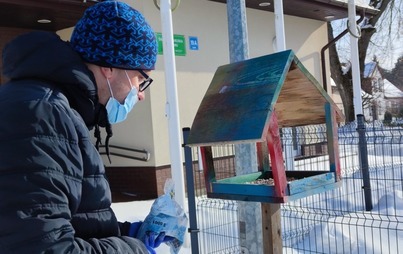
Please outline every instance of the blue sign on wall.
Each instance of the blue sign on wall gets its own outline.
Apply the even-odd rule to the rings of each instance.
[[[198,37],[190,36],[189,37],[189,44],[190,50],[199,50]]]

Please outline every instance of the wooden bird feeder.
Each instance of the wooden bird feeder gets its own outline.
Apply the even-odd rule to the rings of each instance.
[[[291,49],[277,53],[221,66],[217,70],[197,112],[189,134],[187,145],[201,147],[208,196],[214,198],[271,203],[282,203],[336,188],[340,185],[341,177],[337,133],[337,122],[344,120],[343,115],[327,93],[296,57]],[[280,134],[280,128],[319,124],[326,123],[327,144],[329,159],[329,167],[319,171],[297,171],[285,170]],[[217,180],[215,174],[211,146],[217,145],[243,143],[257,143],[259,162],[264,164],[263,169],[258,172]],[[264,179],[273,179],[274,183],[270,185],[252,183]],[[290,177],[295,180],[289,182]],[[264,162],[269,160],[270,164]]]

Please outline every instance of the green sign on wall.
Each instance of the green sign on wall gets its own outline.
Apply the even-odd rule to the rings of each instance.
[[[186,45],[185,36],[183,35],[178,35],[174,34],[174,51],[176,56],[186,56]],[[163,46],[162,33],[156,33],[156,35],[158,46],[158,53],[159,55],[163,55]]]

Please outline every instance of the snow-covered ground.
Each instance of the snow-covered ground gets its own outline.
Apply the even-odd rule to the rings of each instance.
[[[394,190],[379,197],[374,204],[373,213],[369,212],[355,213],[351,216],[347,215],[339,216],[329,216],[328,223],[322,223],[313,227],[304,239],[296,245],[297,249],[305,249],[307,252],[307,247],[311,246],[313,252],[318,253],[329,253],[329,250],[334,250],[330,253],[383,253],[398,254],[398,250],[402,251],[402,246],[396,246],[403,241],[403,223],[398,220],[403,218],[403,192],[400,190]],[[153,200],[119,203],[114,203],[113,208],[117,216],[120,221],[136,221],[143,220],[149,212],[154,200]],[[189,238],[181,249],[179,253],[184,254],[191,253]],[[169,247],[163,244],[157,249],[157,253],[166,254],[170,253]],[[287,248],[287,253],[303,253],[293,249]],[[396,215],[397,221],[391,221],[387,215]],[[354,200],[344,200],[347,202],[354,202]],[[343,246],[343,243],[350,243],[347,245]],[[371,236],[370,240],[367,236]]]
[[[403,251],[403,168],[403,144],[398,140],[394,140],[390,137],[384,137],[380,142],[377,134],[376,141],[368,146],[368,159],[370,166],[370,173],[372,192],[373,207],[372,211],[365,211],[362,190],[362,181],[358,167],[358,156],[353,144],[348,150],[346,145],[352,140],[347,136],[339,140],[343,148],[341,152],[341,160],[342,168],[350,170],[343,177],[342,187],[335,191],[340,193],[320,196],[320,199],[312,199],[312,204],[306,201],[294,210],[292,218],[297,222],[292,226],[283,225],[283,232],[297,230],[299,218],[306,218],[311,225],[304,225],[304,234],[291,245],[294,249],[290,248],[284,248],[284,253],[380,253],[397,254]],[[120,221],[136,221],[143,220],[149,212],[154,200],[147,200],[113,204],[113,208]],[[229,217],[224,217],[221,210],[219,215],[212,210],[197,211],[203,213],[203,218],[213,218],[216,224],[224,221]],[[191,253],[189,236],[179,253],[184,254]],[[204,240],[209,241],[209,246],[215,246],[211,241],[218,241],[222,244],[223,238],[208,236]],[[168,245],[161,245],[156,251],[161,254],[170,253]],[[311,213],[308,209],[322,209],[329,212],[326,215]],[[227,232],[236,236],[237,228],[233,226]],[[227,210],[234,216],[235,208]],[[391,137],[402,137],[400,132]],[[316,162],[314,169],[323,162]],[[351,154],[349,158],[345,158],[347,152]],[[315,219],[315,216],[321,216],[320,220]],[[200,227],[203,231],[202,221]],[[222,220],[216,219],[222,216]],[[288,208],[284,207],[283,212]],[[382,143],[387,145],[382,147]]]

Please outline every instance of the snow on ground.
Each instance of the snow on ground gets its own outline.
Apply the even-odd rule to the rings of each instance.
[[[395,232],[397,227],[386,218],[377,219],[374,217],[381,217],[387,215],[392,215],[403,216],[403,191],[396,190],[381,197],[375,205],[373,210],[377,213],[364,212],[362,217],[356,217],[355,222],[350,220],[348,225],[342,223],[344,216],[329,218],[328,223],[323,223],[315,227],[303,241],[299,243],[298,247],[306,249],[307,246],[315,246],[312,250],[316,253],[326,253],[330,250],[334,250],[330,253],[398,253],[398,248],[397,243],[403,241],[403,232],[402,225],[396,225],[399,229],[396,234],[389,234],[388,226]],[[143,220],[149,212],[154,200],[149,200],[145,201],[138,201],[119,203],[114,203],[112,206],[119,221],[136,221]],[[376,223],[380,221],[384,221],[389,223],[386,225],[382,225],[383,230],[375,231],[366,223]],[[189,237],[179,252],[181,254],[191,254],[190,240]],[[170,254],[169,247],[164,244],[155,250],[160,254]],[[373,239],[378,239],[380,241],[370,242],[362,236],[375,234]],[[355,243],[352,250],[350,246],[344,246],[336,245],[337,242]],[[290,248],[287,248],[287,253],[303,253]],[[332,232],[327,237],[323,238],[323,232]],[[382,244],[384,242],[386,234],[389,236],[387,240],[388,244]],[[374,221],[368,221],[368,217],[373,217]],[[348,241],[340,241],[344,238],[348,238]],[[365,233],[363,231],[371,231]]]

